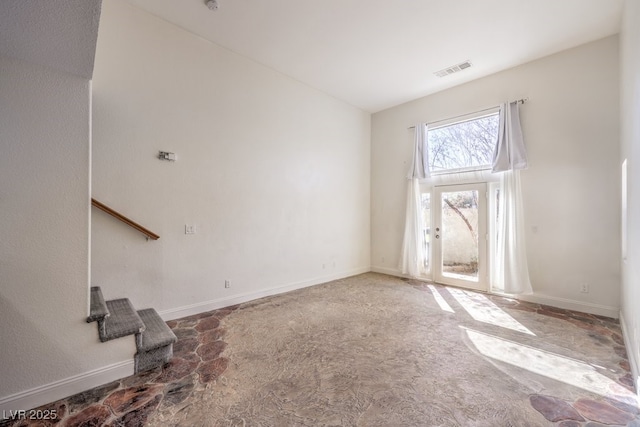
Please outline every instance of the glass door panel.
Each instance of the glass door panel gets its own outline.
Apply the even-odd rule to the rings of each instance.
[[[421,208],[423,216],[423,226],[424,226],[422,235],[423,239],[423,252],[424,256],[423,263],[425,273],[430,275],[431,265],[431,201],[431,193],[427,192],[423,192],[421,195]]]
[[[465,191],[441,192],[442,213],[442,275],[468,280],[478,281],[478,190],[466,190]]]
[[[486,290],[486,244],[486,184],[473,184],[436,187],[434,193],[434,209],[433,254],[434,279],[442,283],[476,289]]]

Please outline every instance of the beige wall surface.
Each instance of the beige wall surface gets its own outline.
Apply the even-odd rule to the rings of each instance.
[[[158,241],[146,242],[143,236],[99,212],[93,212],[92,243],[92,283],[102,286],[106,298],[128,296],[137,307],[153,306],[167,318],[204,308],[275,292],[283,286],[302,286],[369,270],[370,115],[283,75],[189,33],[121,1],[104,2],[99,32],[94,78],[93,139],[93,196],[162,236]],[[176,153],[177,161],[169,162],[157,159],[159,149]],[[185,235],[185,225],[195,225],[196,234]],[[227,279],[232,287],[223,287]]]
[[[638,164],[640,160],[640,2],[628,0],[625,4],[621,37],[621,136],[622,144],[620,166],[626,158],[628,167],[627,174],[628,185],[627,190],[628,206],[626,214],[628,219],[626,233],[627,255],[622,264],[622,323],[625,333],[626,343],[637,388],[640,371],[640,310],[638,306],[640,299],[640,168]]]
[[[0,145],[2,152],[0,165],[0,411],[25,409],[81,391],[71,386],[43,397],[34,394],[32,400],[21,400],[22,407],[10,403],[16,394],[131,359],[135,351],[133,341],[119,340],[100,344],[95,324],[87,324],[89,290],[90,164],[90,80],[37,65],[0,56]]]
[[[522,173],[529,267],[535,298],[539,301],[609,315],[617,315],[620,295],[620,260],[619,104],[619,70],[618,37],[613,36],[551,56],[377,113],[372,116],[372,263],[374,270],[397,274],[400,250],[403,235],[407,168],[411,160],[412,134],[408,127],[418,122],[433,122],[495,106],[507,101],[526,97],[530,100],[521,107],[521,119],[530,161],[530,168]],[[580,283],[589,284],[589,293],[580,293]]]

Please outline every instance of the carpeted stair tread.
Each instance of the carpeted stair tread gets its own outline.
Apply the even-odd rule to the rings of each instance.
[[[107,301],[106,305],[110,315],[101,321],[103,327],[99,328],[100,332],[100,340],[104,342],[109,340],[140,333],[145,330],[145,325],[129,300],[125,298]]]
[[[103,319],[110,314],[101,291],[100,287],[91,287],[90,298],[90,313],[87,319],[87,322],[91,322]]]
[[[145,352],[175,343],[178,340],[176,336],[153,308],[144,309],[137,312],[144,323],[146,328],[141,334],[140,344],[138,347],[138,352]]]
[[[91,287],[90,313],[86,322],[97,321],[99,337],[102,342],[130,335],[134,335],[137,351],[134,357],[134,372],[139,373],[162,366],[170,361],[173,355],[173,343],[177,342],[177,337],[153,308],[136,311],[129,299],[125,298],[105,301],[101,291],[99,287]]]

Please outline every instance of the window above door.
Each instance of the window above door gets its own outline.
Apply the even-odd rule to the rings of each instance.
[[[430,125],[427,134],[430,172],[435,175],[445,173],[472,171],[489,169],[491,165],[494,151],[498,140],[499,116],[498,110],[492,112],[458,121],[441,124]]]

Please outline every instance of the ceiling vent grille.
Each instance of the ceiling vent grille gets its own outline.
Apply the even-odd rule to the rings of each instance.
[[[470,68],[472,64],[468,61],[467,61],[448,67],[442,70],[438,71],[434,73],[437,77],[445,77],[452,74],[462,71],[465,69]]]

